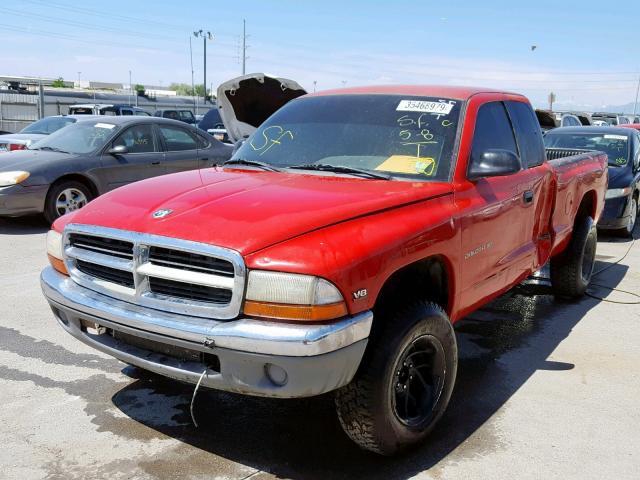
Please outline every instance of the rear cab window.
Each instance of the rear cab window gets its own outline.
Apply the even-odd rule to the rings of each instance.
[[[528,168],[541,165],[544,161],[546,157],[540,126],[532,109],[529,104],[521,102],[511,101],[505,102],[515,133],[518,149],[523,167]]]

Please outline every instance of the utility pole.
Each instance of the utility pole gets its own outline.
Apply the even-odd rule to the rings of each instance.
[[[314,94],[316,92],[317,80],[314,80],[313,83],[313,90]]]
[[[132,87],[132,77],[131,70],[129,70],[129,99],[128,103],[131,107],[132,101],[131,103]]]
[[[78,76],[78,88],[80,88],[80,81],[81,73],[83,73],[79,71],[77,72]]]
[[[191,71],[191,79],[192,93],[192,97],[194,105],[194,115],[197,114],[196,93],[195,94],[194,75],[193,58],[192,47],[192,40],[190,36],[189,38],[190,57]]]
[[[203,37],[204,53],[204,80],[203,84],[204,90],[204,101],[206,104],[207,96],[207,86],[206,73],[207,69],[206,64],[206,44],[207,40],[213,40],[213,34],[209,31],[203,31],[202,29],[193,32],[195,37]]]
[[[242,47],[242,75],[246,75],[246,52],[247,48],[246,41],[247,36],[246,33],[246,21],[247,20],[243,19],[243,26]]]
[[[634,106],[633,115],[635,115],[637,110],[638,100],[638,96],[640,89],[640,75],[638,79],[638,84],[637,86],[635,99]]]

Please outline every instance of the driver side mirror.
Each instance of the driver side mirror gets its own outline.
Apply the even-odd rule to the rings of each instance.
[[[120,155],[128,153],[128,148],[124,145],[117,145],[108,150],[108,153],[112,155]]]
[[[471,159],[471,163],[469,167],[467,176],[469,180],[475,180],[486,177],[504,176],[519,172],[522,168],[521,159],[513,152],[508,150],[496,149],[489,149],[476,156],[472,151]]]

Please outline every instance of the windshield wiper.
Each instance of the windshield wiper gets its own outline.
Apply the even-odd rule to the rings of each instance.
[[[255,166],[263,169],[269,171],[280,172],[280,169],[271,165],[267,163],[258,161],[239,158],[233,159],[227,161],[223,163],[223,166],[230,165],[240,165]]]
[[[319,164],[305,164],[301,165],[295,165],[286,168],[308,170],[323,171],[366,176],[370,178],[386,180],[392,180],[392,176],[385,174],[376,172],[369,170],[346,166],[341,165]]]
[[[32,148],[32,150],[42,150],[51,151],[68,154],[72,152],[69,152],[55,147],[43,146],[44,147]]]

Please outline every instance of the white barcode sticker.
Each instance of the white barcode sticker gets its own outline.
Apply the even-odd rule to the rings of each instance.
[[[445,115],[450,113],[454,105],[451,103],[414,100],[401,100],[397,107],[396,111],[406,111],[438,114]]]
[[[609,134],[605,134],[604,137],[606,139],[625,140],[627,140],[627,136],[623,135]]]
[[[115,125],[113,124],[102,123],[98,123],[93,126],[97,128],[102,128],[111,129],[115,128]]]

